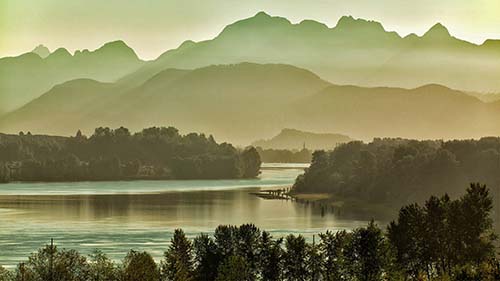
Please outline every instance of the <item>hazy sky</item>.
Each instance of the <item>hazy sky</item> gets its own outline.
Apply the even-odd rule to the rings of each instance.
[[[251,16],[260,11],[289,18],[293,22],[298,22],[304,19],[313,19],[334,27],[339,18],[345,15],[381,21],[387,30],[393,30],[403,35],[413,32],[420,35],[436,22],[442,22],[454,36],[481,44],[486,38],[500,38],[500,0],[255,0],[80,0],[0,0],[0,56],[15,55],[28,51],[41,43],[53,50],[59,47],[65,47],[72,51],[79,49],[94,49],[108,41],[122,39],[135,49],[142,58],[153,59],[167,49],[176,47],[185,40],[190,39],[195,41],[212,38],[218,34],[224,26],[237,20]]]

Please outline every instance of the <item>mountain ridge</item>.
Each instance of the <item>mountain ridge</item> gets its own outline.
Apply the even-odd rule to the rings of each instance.
[[[259,12],[255,16],[240,20],[228,25],[214,38],[197,42],[186,41],[177,48],[166,51],[156,59],[147,63],[136,72],[125,75],[121,80],[142,83],[163,69],[170,68],[194,69],[213,64],[226,64],[246,62],[288,64],[307,69],[336,84],[350,84],[371,87],[383,86],[413,88],[432,82],[467,91],[500,91],[500,82],[492,76],[496,69],[500,72],[500,64],[494,64],[500,56],[500,44],[497,50],[493,41],[487,41],[480,46],[454,37],[442,23],[433,24],[422,36],[412,34],[402,37],[396,32],[386,30],[382,23],[348,16],[341,17],[336,26],[331,27],[313,20],[304,20],[298,23],[292,23],[288,19]],[[480,64],[493,65],[487,71]]]
[[[135,51],[123,42],[118,40],[107,43],[93,51],[83,50],[72,54],[65,48],[58,48],[43,58],[38,54],[31,52],[15,57],[0,58],[0,115],[16,109],[36,98],[56,85],[71,80],[81,78],[88,78],[108,82],[113,81],[128,73],[135,72],[144,62],[140,60]]]
[[[245,146],[256,139],[263,139],[284,128],[313,132],[340,132],[355,139],[370,139],[374,137],[392,137],[437,139],[468,138],[500,134],[500,127],[495,120],[500,119],[500,103],[485,103],[467,93],[437,84],[430,84],[411,89],[388,87],[363,87],[352,85],[336,85],[323,80],[317,74],[294,66],[279,64],[240,63],[228,65],[214,65],[192,70],[166,69],[139,86],[128,88],[119,83],[104,83],[82,79],[71,81],[56,87],[32,102],[0,119],[0,130],[8,132],[29,131],[33,133],[74,134],[75,129],[90,130],[100,126],[138,128],[149,126],[173,125],[187,131],[201,131],[219,136],[223,140]]]

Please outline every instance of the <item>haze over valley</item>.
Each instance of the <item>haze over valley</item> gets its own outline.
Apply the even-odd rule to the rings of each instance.
[[[471,138],[499,134],[500,128],[497,123],[500,107],[495,98],[478,99],[489,93],[500,91],[500,85],[495,74],[500,72],[500,45],[490,39],[480,46],[452,37],[444,26],[436,24],[423,36],[410,35],[402,39],[397,33],[385,31],[381,23],[345,16],[332,28],[311,20],[292,25],[287,19],[260,12],[253,17],[230,24],[215,39],[199,42],[186,41],[179,48],[168,51],[153,61],[141,61],[132,49],[121,41],[111,42],[94,51],[79,51],[72,55],[62,48],[50,52],[40,45],[31,53],[0,60],[1,103],[0,129],[5,132],[30,131],[34,133],[72,135],[79,129],[89,133],[97,126],[125,126],[137,130],[147,126],[170,124],[186,132],[195,131],[213,134],[219,139],[245,145],[259,138],[268,138],[287,127],[318,132],[342,133],[354,138],[368,140],[379,136],[431,139]],[[447,113],[442,115],[443,104]]]
[[[0,53],[21,53],[0,59],[0,281],[298,281],[338,280],[349,281],[499,280],[500,177],[500,40],[498,15],[500,5],[492,0],[472,2],[444,0],[411,2],[385,1],[268,1],[186,0],[102,1],[6,0],[0,4],[0,37],[5,38]],[[138,55],[163,49],[159,57],[147,60]],[[167,49],[180,35],[185,39],[177,48]],[[219,30],[201,38],[199,30]],[[73,51],[80,45],[94,48]],[[32,51],[23,53],[34,40]]]

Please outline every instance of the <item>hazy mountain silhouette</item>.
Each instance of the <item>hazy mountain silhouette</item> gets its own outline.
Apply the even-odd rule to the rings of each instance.
[[[290,107],[295,101],[313,94],[330,85],[311,72],[288,65],[264,65],[244,63],[236,65],[211,66],[194,70],[182,70],[168,69],[158,74],[139,87],[130,90],[125,88],[120,84],[106,84],[80,79],[57,86],[42,96],[19,109],[5,116],[0,122],[0,131],[15,132],[26,130],[55,134],[74,134],[75,128],[90,130],[100,125],[113,126],[127,125],[131,129],[140,128],[146,125],[173,125],[185,130],[200,131],[213,134],[224,140],[247,144],[256,138],[269,136],[279,128],[283,128],[287,123],[287,113],[282,110]]]
[[[300,125],[308,124],[312,130],[324,130],[344,132],[357,138],[388,137],[398,137],[424,139],[474,138],[490,135],[498,135],[500,131],[500,125],[494,121],[500,117],[500,104],[485,103],[460,91],[453,90],[439,85],[427,85],[415,89],[389,88],[385,87],[377,88],[368,88],[353,86],[332,86],[325,89],[313,96],[300,101],[295,105],[295,114],[291,116]]]
[[[434,84],[412,89],[381,87],[375,88],[332,85],[311,72],[288,65],[243,63],[232,65],[219,65],[190,70],[166,69],[139,86],[131,89],[119,83],[102,83],[85,79],[74,80],[55,87],[39,98],[0,119],[0,131],[16,133],[21,130],[35,133],[74,134],[76,129],[82,129],[87,133],[97,126],[125,126],[133,129],[156,125],[172,125],[187,131],[196,131],[214,134],[221,140],[245,145],[256,139],[268,138],[283,128],[295,128],[307,131],[338,132],[357,139],[367,139],[380,136],[415,138],[467,138],[500,134],[500,102],[486,103],[463,92]]]
[[[477,98],[484,102],[491,103],[489,102],[493,102],[500,101],[500,93],[491,93],[493,92],[486,93],[472,92],[468,92],[466,93]]]
[[[37,47],[32,50],[32,53],[34,53],[38,55],[42,58],[45,58],[49,56],[50,55],[50,51],[46,46],[42,45],[38,45]]]
[[[500,71],[500,44],[494,40],[488,40],[482,45],[476,45],[453,37],[442,24],[437,24],[432,27],[422,36],[412,34],[402,38],[397,33],[386,31],[381,23],[346,16],[341,18],[336,26],[332,28],[312,20],[306,20],[294,25],[285,18],[271,16],[261,12],[253,17],[236,22],[227,26],[215,39],[199,42],[186,41],[179,48],[168,51],[135,73],[125,76],[122,81],[132,83],[144,82],[156,73],[166,68],[177,68],[190,69],[215,64],[226,64],[244,62],[269,63],[284,63],[311,70],[332,83],[368,86],[390,86],[412,88],[431,83],[435,83],[458,89],[481,92],[500,91],[500,79],[496,79]]]
[[[352,139],[345,135],[329,133],[315,133],[302,131],[294,129],[287,129],[282,130],[279,134],[269,139],[256,141],[252,143],[253,146],[265,149],[279,149],[300,150],[305,146],[307,149],[318,150],[318,149],[331,150],[338,144],[352,141]]]
[[[95,51],[84,50],[75,52],[73,56],[65,48],[59,48],[45,57],[48,50],[42,46],[37,47],[34,51],[17,57],[9,57],[0,59],[0,114],[17,108],[39,96],[57,84],[76,78],[88,78],[102,81],[111,82],[122,76],[135,70],[141,66],[142,62],[131,48],[121,41],[109,42]]]

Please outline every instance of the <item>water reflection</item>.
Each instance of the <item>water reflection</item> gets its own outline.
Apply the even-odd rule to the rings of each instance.
[[[24,259],[32,252],[45,244],[53,237],[60,247],[76,249],[87,254],[97,247],[117,259],[121,259],[129,249],[147,250],[157,258],[161,257],[175,228],[183,228],[189,236],[193,237],[202,232],[209,233],[219,224],[239,224],[251,222],[264,229],[269,230],[277,237],[291,233],[300,233],[307,236],[330,229],[350,229],[366,224],[362,221],[340,220],[332,214],[321,215],[321,211],[309,206],[297,204],[287,201],[273,201],[260,199],[250,193],[258,191],[260,187],[237,187],[231,186],[221,189],[197,189],[193,191],[170,191],[160,192],[141,189],[142,193],[132,194],[103,194],[99,191],[95,194],[51,195],[51,184],[45,184],[46,193],[37,195],[0,195],[0,264],[12,265]],[[279,170],[273,169],[271,174],[267,172],[262,175],[262,182],[279,181],[281,185],[285,177],[290,184],[301,170]],[[102,191],[103,187],[95,186],[94,189]],[[22,190],[29,190],[30,186],[24,186]]]

